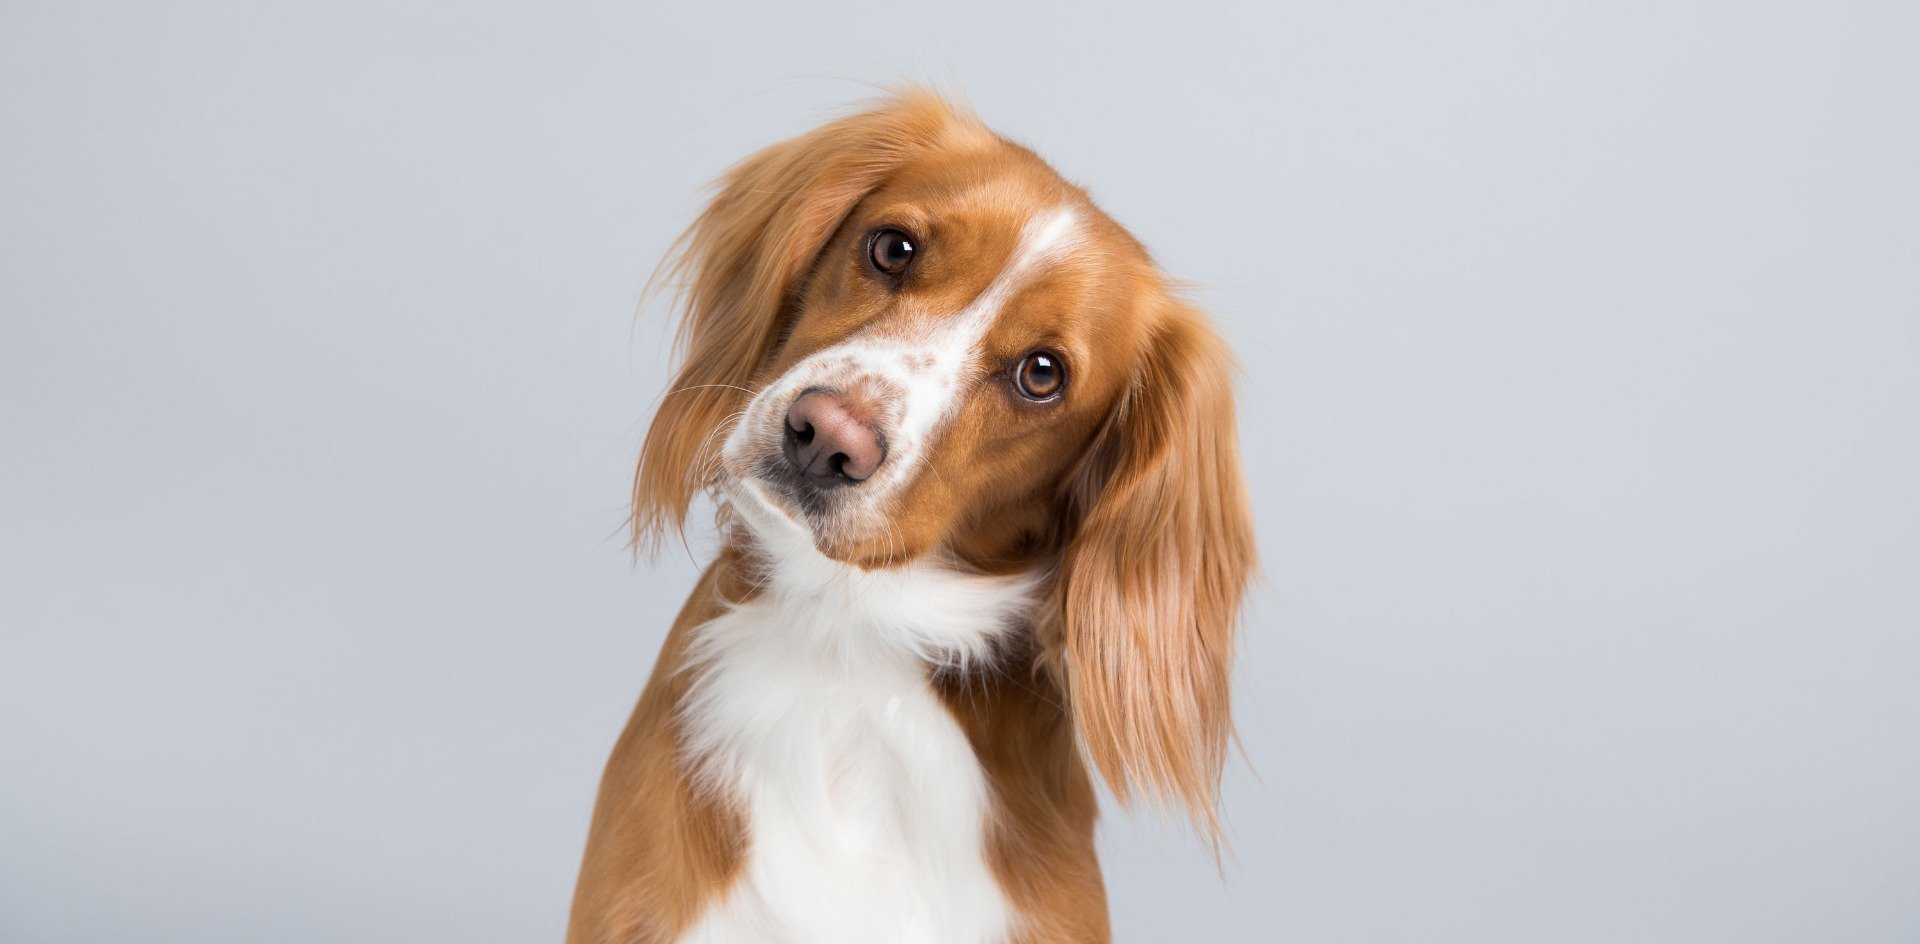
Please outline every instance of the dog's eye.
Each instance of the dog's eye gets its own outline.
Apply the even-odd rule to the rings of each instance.
[[[1055,355],[1042,351],[1028,353],[1019,363],[1014,374],[1015,384],[1020,394],[1028,399],[1036,401],[1046,401],[1058,396],[1064,384],[1065,371],[1063,362]]]
[[[890,275],[898,275],[905,270],[916,252],[915,241],[906,233],[897,229],[888,228],[877,231],[869,240],[869,258],[873,266],[881,272]]]

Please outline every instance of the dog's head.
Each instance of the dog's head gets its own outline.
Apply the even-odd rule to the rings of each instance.
[[[1232,361],[1202,315],[1175,296],[1140,244],[1038,158],[931,94],[910,93],[754,155],[725,175],[716,198],[686,234],[675,272],[685,283],[684,362],[648,433],[634,487],[636,536],[683,524],[692,497],[709,488],[742,489],[808,534],[820,555],[858,568],[888,568],[938,555],[984,571],[1041,571],[1052,582],[1046,609],[1036,621],[1046,660],[1067,692],[1082,745],[1122,800],[1137,789],[1181,801],[1209,820],[1228,734],[1227,675],[1235,615],[1254,552],[1232,421]]]

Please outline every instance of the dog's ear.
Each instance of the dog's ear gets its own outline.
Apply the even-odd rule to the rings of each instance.
[[[1184,808],[1203,837],[1217,844],[1221,836],[1216,797],[1231,732],[1229,677],[1238,607],[1255,559],[1254,539],[1238,453],[1232,397],[1235,368],[1227,349],[1199,312],[1171,298],[1155,297],[1160,314],[1119,410],[1112,415],[1072,480],[1066,545],[1055,592],[1049,663],[1062,678],[1081,746],[1119,801],[1167,802]]]
[[[766,148],[732,168],[718,183],[718,194],[679,240],[659,276],[681,285],[682,317],[675,336],[682,363],[648,430],[633,484],[632,527],[636,546],[683,527],[691,499],[715,482],[724,427],[750,398],[749,384],[778,346],[798,289],[822,249],[854,207],[915,153],[956,136],[987,134],[978,121],[929,92],[907,91],[868,111],[837,120],[809,133]]]

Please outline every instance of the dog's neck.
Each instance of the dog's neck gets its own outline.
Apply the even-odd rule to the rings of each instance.
[[[764,516],[771,508],[736,507],[732,560],[753,593],[691,631],[686,668],[694,677],[680,710],[682,747],[703,782],[746,813],[750,840],[746,875],[728,903],[710,913],[701,931],[714,939],[752,938],[749,929],[763,925],[807,929],[819,940],[866,940],[989,941],[999,939],[1008,921],[1004,895],[983,859],[990,792],[974,746],[931,682],[935,671],[977,668],[1017,639],[1032,611],[1037,583],[1034,577],[984,575],[937,558],[872,571],[827,559],[798,530]]]

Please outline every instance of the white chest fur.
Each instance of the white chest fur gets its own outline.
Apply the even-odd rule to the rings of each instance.
[[[749,839],[742,875],[683,939],[689,942],[908,942],[938,944],[1001,941],[1008,926],[1008,905],[985,860],[986,783],[971,745],[927,680],[928,664],[983,658],[996,637],[1029,606],[1029,581],[965,575],[930,564],[869,574],[816,558],[777,564],[762,595],[696,629],[691,652],[696,681],[682,717],[685,745],[701,773],[745,810]]]

